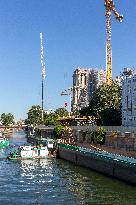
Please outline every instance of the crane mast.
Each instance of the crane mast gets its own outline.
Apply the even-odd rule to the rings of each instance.
[[[106,72],[107,70],[106,82],[108,85],[112,85],[112,51],[111,34],[111,15],[113,11],[114,14],[116,19],[120,22],[122,22],[123,19],[123,15],[120,15],[117,11],[115,7],[115,5],[113,1],[114,0],[105,0],[105,4],[103,5],[105,5],[106,13],[105,12],[106,18]]]

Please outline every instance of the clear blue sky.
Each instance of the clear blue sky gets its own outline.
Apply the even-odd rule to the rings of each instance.
[[[14,114],[16,119],[23,119],[27,117],[27,113],[32,105],[41,105],[41,75],[40,52],[40,40],[39,36],[40,32],[43,32],[45,54],[46,72],[44,102],[45,108],[55,110],[56,108],[64,106],[64,102],[69,101],[68,97],[61,97],[59,93],[72,85],[72,75],[75,68],[80,67],[92,67],[105,68],[105,41],[106,37],[105,30],[105,15],[104,0],[0,0],[0,114],[10,112]],[[112,26],[113,68],[114,76],[118,75],[123,68],[124,67],[136,67],[136,0],[115,0],[118,11],[124,15],[124,22],[120,24],[113,17]]]

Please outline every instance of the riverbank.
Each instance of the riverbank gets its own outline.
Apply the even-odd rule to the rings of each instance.
[[[116,155],[109,152],[106,152],[95,147],[88,149],[89,147],[81,146],[83,147],[72,145],[66,144],[60,143],[62,144],[58,144],[58,148],[57,157],[71,162],[77,165],[91,169],[104,174],[124,181],[129,183],[136,184],[136,159],[123,156],[124,155]]]

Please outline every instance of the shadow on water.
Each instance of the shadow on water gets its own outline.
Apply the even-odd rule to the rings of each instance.
[[[89,205],[132,205],[136,204],[136,198],[135,194],[136,192],[136,188],[132,186],[119,181],[114,179],[112,179],[87,169],[76,166],[68,162],[59,159],[51,158],[46,159],[14,161],[4,160],[0,160],[0,179],[1,183],[0,190],[0,205],[6,204],[7,205],[23,205],[30,205],[28,204],[37,205],[78,205],[82,204]],[[15,133],[10,139],[12,143],[19,145],[27,142],[24,133]],[[0,154],[6,152],[1,149]]]

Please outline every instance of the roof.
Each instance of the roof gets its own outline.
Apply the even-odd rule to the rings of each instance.
[[[54,126],[48,126],[42,125],[38,125],[34,128],[36,129],[43,130],[53,130],[54,128]]]

